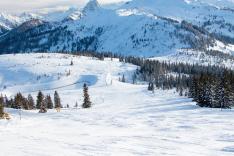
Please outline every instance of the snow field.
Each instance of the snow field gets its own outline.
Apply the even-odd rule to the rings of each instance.
[[[109,155],[118,156],[144,155],[153,156],[157,155],[196,156],[230,156],[234,154],[234,125],[233,110],[222,110],[216,109],[200,108],[190,99],[178,96],[173,90],[168,91],[156,90],[154,94],[147,91],[147,85],[135,85],[119,82],[118,79],[124,73],[128,81],[131,82],[131,75],[136,68],[134,65],[120,63],[116,60],[112,61],[107,59],[102,61],[85,57],[74,57],[70,55],[58,54],[20,54],[18,55],[4,55],[0,56],[0,62],[1,92],[11,96],[18,91],[23,90],[25,95],[30,92],[44,87],[49,90],[44,91],[45,94],[53,94],[53,88],[57,87],[62,101],[64,105],[69,104],[71,108],[65,108],[59,113],[52,110],[45,114],[39,114],[35,111],[22,111],[22,120],[19,120],[18,110],[6,109],[12,115],[13,119],[9,121],[0,121],[0,143],[2,155],[13,156],[51,156],[55,155],[60,156],[75,156],[79,155],[90,156],[111,156]],[[72,108],[77,100],[79,107],[82,103],[82,83],[89,82],[89,91],[93,105],[91,109],[76,109]],[[112,81],[112,85],[106,85],[106,79],[110,79],[111,76]],[[77,84],[66,87],[61,87],[78,81],[82,82]],[[37,77],[45,74],[50,76],[37,80]],[[71,75],[66,76],[66,71],[71,70]],[[74,67],[69,65],[72,59],[74,63]],[[58,80],[58,72],[62,74]],[[6,89],[2,89],[4,85],[7,85]],[[36,92],[32,95],[36,97]],[[21,71],[25,71],[22,75]]]

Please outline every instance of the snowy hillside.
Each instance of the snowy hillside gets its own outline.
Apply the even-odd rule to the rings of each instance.
[[[233,143],[234,137],[233,127],[234,123],[233,114],[233,110],[226,110],[202,108],[197,106],[189,99],[184,97],[180,97],[172,91],[155,90],[155,93],[147,92],[147,85],[135,85],[128,83],[119,82],[118,78],[125,74],[127,81],[131,82],[131,76],[137,67],[129,64],[121,63],[115,60],[106,59],[102,61],[86,57],[82,57],[60,54],[18,54],[16,55],[4,55],[0,56],[0,84],[1,88],[0,92],[9,96],[14,94],[19,91],[25,94],[33,92],[34,98],[39,88],[46,94],[52,94],[55,89],[59,92],[63,105],[69,104],[71,108],[65,108],[59,113],[52,110],[45,114],[38,114],[38,111],[22,111],[22,120],[19,119],[19,111],[10,109],[5,110],[12,114],[13,119],[9,121],[0,120],[0,128],[1,140],[0,144],[2,154],[12,156],[26,156],[55,155],[62,156],[67,155],[71,156],[84,155],[151,155],[174,155],[179,156],[183,155],[198,156],[229,156],[233,155],[234,149]],[[79,109],[82,104],[82,84],[85,82],[89,84],[90,97],[93,104],[92,109]],[[78,102],[79,107],[78,109],[72,108]],[[72,60],[74,65],[69,65]]]
[[[172,63],[198,64],[206,66],[211,65],[212,65],[229,68],[234,70],[234,57],[224,54],[220,53],[216,53],[215,51],[210,52],[196,51],[191,50],[187,49],[187,50],[184,49],[182,50],[183,49],[179,50],[174,53],[167,55],[156,57],[149,58],[152,60],[158,60],[162,62],[164,61]]]
[[[125,72],[130,73],[135,71],[136,67],[132,65],[127,65],[120,63],[116,60],[117,61],[97,61],[99,60],[83,57],[72,57],[71,55],[53,54],[19,54],[15,55],[0,55],[0,83],[1,93],[9,95],[13,95],[20,91],[24,93],[32,92],[42,90],[55,90],[52,88],[64,88],[72,90],[83,86],[83,83],[86,82],[90,85],[101,86],[106,84],[105,78],[111,74],[116,81]],[[70,65],[71,61],[73,61],[75,65],[73,66]]]

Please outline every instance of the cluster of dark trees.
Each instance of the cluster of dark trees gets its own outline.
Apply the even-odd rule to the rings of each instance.
[[[223,108],[231,108],[234,104],[234,73],[226,70],[223,72],[219,74],[221,75],[215,75],[203,73],[197,76],[194,76],[189,88],[189,96],[193,98],[198,104],[198,105],[202,107]]]
[[[137,70],[138,77],[143,80],[149,82],[148,90],[154,90],[154,85],[158,88],[165,89],[171,89],[176,88],[180,95],[184,95],[193,98],[193,100],[197,102],[199,106],[203,107],[222,108],[231,108],[234,104],[234,71],[222,67],[216,66],[211,66],[193,65],[181,63],[171,63],[161,62],[153,60],[148,60],[140,58],[132,57],[127,57],[120,59],[122,61],[134,64],[141,67]]]
[[[3,112],[4,108],[4,107],[18,109],[31,110],[35,109],[39,109],[39,113],[46,113],[48,109],[54,109],[55,107],[59,112],[61,107],[62,108],[61,100],[59,95],[57,91],[54,92],[54,97],[53,102],[50,95],[46,95],[46,97],[40,90],[37,95],[36,102],[34,100],[31,94],[30,94],[26,97],[21,94],[20,92],[16,94],[13,98],[9,99],[8,98],[7,96],[3,97],[4,96],[0,96],[0,113]],[[83,88],[83,92],[84,100],[82,106],[84,108],[90,108],[92,103],[91,104],[90,97],[88,92],[88,88],[87,84],[84,84]],[[76,102],[75,107],[78,107],[78,105]],[[66,106],[69,107],[69,105]]]
[[[7,96],[3,97],[2,95],[0,98],[0,100],[3,106],[8,108],[21,109],[28,110],[39,109],[41,113],[44,113],[48,110],[46,109],[60,108],[62,107],[61,102],[59,95],[57,91],[55,91],[54,96],[54,103],[50,95],[46,95],[46,96],[40,91],[39,91],[37,96],[36,103],[34,100],[31,94],[30,94],[26,97],[21,94],[20,92],[16,94],[13,98],[9,99],[8,100]]]

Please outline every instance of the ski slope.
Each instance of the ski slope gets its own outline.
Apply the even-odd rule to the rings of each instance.
[[[9,121],[0,121],[0,137],[1,155],[14,156],[79,156],[111,156],[109,155],[117,156],[121,155],[126,156],[144,155],[151,156],[159,155],[194,156],[230,156],[234,154],[234,125],[233,110],[225,110],[202,108],[196,106],[194,102],[187,98],[178,96],[173,90],[169,91],[156,90],[155,93],[147,92],[147,85],[135,85],[131,84],[131,75],[137,67],[133,65],[121,63],[116,60],[105,59],[105,61],[101,61],[91,58],[74,56],[62,54],[19,54],[15,55],[0,55],[0,80],[1,92],[9,96],[14,95],[18,90],[25,94],[33,92],[33,96],[36,97],[36,91],[40,89],[46,94],[53,94],[55,88],[57,88],[61,98],[63,105],[69,104],[71,108],[65,108],[59,113],[52,110],[45,114],[38,114],[38,111],[22,111],[22,120],[19,119],[19,111],[6,108],[7,112],[11,113],[13,119]],[[91,109],[81,109],[82,99],[82,84],[85,82],[89,84],[89,91],[93,105]],[[128,83],[124,83],[117,81],[124,73]],[[78,102],[79,108],[74,110],[75,102]],[[70,66],[71,59],[75,65]],[[67,76],[69,69],[72,73]],[[37,76],[41,76],[40,80]]]

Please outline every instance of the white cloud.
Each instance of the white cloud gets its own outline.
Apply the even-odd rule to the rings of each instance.
[[[0,12],[17,12],[30,11],[43,8],[47,8],[57,6],[69,6],[82,7],[90,0],[0,0]],[[112,3],[117,2],[126,1],[128,0],[97,0],[102,4]]]

